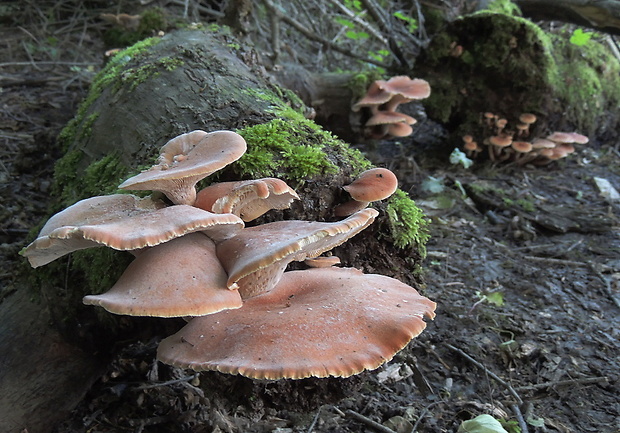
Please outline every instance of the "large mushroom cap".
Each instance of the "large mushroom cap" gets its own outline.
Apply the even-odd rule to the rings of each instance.
[[[171,140],[161,148],[158,164],[124,182],[118,187],[124,189],[162,191],[175,204],[194,204],[196,196],[195,183],[240,158],[245,152],[247,147],[244,138],[232,131],[217,131],[209,133],[197,130],[179,136]]]
[[[319,268],[300,271],[286,272],[277,286],[270,292],[246,300],[242,308],[193,319],[177,333],[163,340],[158,349],[158,359],[171,365],[198,370],[213,370],[260,379],[269,379],[337,376],[346,377],[368,369],[374,369],[389,360],[413,338],[420,334],[426,326],[422,316],[434,318],[435,303],[420,295],[411,287],[397,280],[381,275],[366,275],[357,269],[345,268]]]
[[[264,178],[255,180],[218,183],[209,186],[199,192],[194,206],[217,213],[233,213],[247,222],[255,219],[272,209],[288,209],[293,200],[299,199],[298,194],[282,180],[274,178]]]
[[[189,316],[200,316],[243,306],[239,291],[227,289],[227,275],[216,256],[214,242],[202,233],[192,233],[148,249],[140,254],[128,267],[117,282],[108,292],[98,295],[87,295],[83,300],[86,305],[98,305],[113,313],[136,316],[178,317]]]
[[[85,199],[71,206],[50,218],[41,231],[37,239],[24,249],[21,254],[27,257],[33,267],[39,267],[73,251],[93,247],[106,246],[119,250],[133,250],[156,245],[195,231],[205,231],[217,241],[221,241],[243,227],[243,221],[231,214],[219,215],[186,205],[181,205],[165,207],[162,202],[126,194],[116,194]]]
[[[290,261],[301,261],[311,257],[316,257],[343,243],[370,225],[378,214],[375,209],[367,208],[341,221],[333,222],[286,221],[274,222],[243,229],[235,236],[217,245],[217,254],[229,276],[228,285],[230,287],[237,283],[243,299],[271,289],[278,281]]]

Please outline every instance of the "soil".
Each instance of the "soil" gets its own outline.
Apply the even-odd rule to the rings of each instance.
[[[568,159],[542,167],[495,166],[481,160],[468,170],[448,164],[446,155],[431,158],[429,146],[420,146],[421,134],[413,138],[383,143],[379,152],[370,152],[376,163],[394,169],[402,184],[429,216],[431,233],[424,269],[424,294],[438,303],[437,316],[424,333],[382,368],[345,379],[307,379],[299,381],[259,381],[211,372],[197,374],[155,362],[156,340],[121,342],[111,363],[70,416],[54,432],[358,432],[362,431],[427,432],[455,431],[461,422],[484,412],[507,422],[505,428],[514,433],[525,426],[530,432],[612,432],[620,430],[620,400],[618,394],[620,363],[620,239],[618,235],[618,203],[605,200],[593,178],[603,178],[620,190],[620,142],[599,142],[595,136]],[[0,59],[0,140],[0,218],[0,254],[4,265],[0,275],[0,297],[16,291],[16,272],[24,263],[17,254],[27,241],[28,232],[46,217],[54,161],[62,155],[54,139],[84,96],[93,73],[101,67],[104,50],[95,11],[89,11],[88,32],[73,22],[46,30],[39,16],[25,9],[0,35],[5,44]],[[443,181],[443,192],[425,193],[421,185],[430,176]],[[432,121],[420,125],[420,133],[431,131]]]

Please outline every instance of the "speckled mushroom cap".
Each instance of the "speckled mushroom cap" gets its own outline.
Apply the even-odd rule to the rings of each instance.
[[[178,317],[189,316],[200,316],[243,306],[239,292],[227,288],[227,275],[216,256],[214,242],[202,233],[192,233],[168,242],[145,250],[131,263],[114,286],[108,292],[98,295],[89,295],[84,297],[84,304],[101,306],[111,313],[136,316]]]
[[[228,273],[228,287],[238,284],[242,298],[248,298],[269,290],[278,282],[288,263],[318,256],[343,243],[370,225],[378,214],[377,210],[368,208],[358,212],[343,220],[335,222],[281,221],[243,229],[233,237],[217,245],[217,254],[224,268]]]
[[[162,341],[157,352],[158,360],[175,366],[197,370],[212,370],[259,379],[270,379],[338,376],[345,377],[375,368],[388,361],[412,339],[421,333],[426,325],[422,317],[433,318],[436,304],[421,295],[411,287],[393,278],[373,274],[367,275],[356,269],[348,268],[319,268],[286,272],[273,290],[245,301],[242,308],[193,319],[178,332]]]
[[[230,131],[217,131],[209,133],[197,130],[179,136],[171,140],[161,148],[158,164],[124,182],[118,187],[122,189],[161,191],[175,204],[182,204],[193,205],[196,198],[195,184],[202,179],[240,158],[245,152],[247,148],[245,140],[240,135]]]
[[[365,202],[369,202],[382,200],[392,195],[396,190],[398,186],[398,180],[394,173],[385,168],[373,168],[363,172],[350,184],[342,188],[349,193],[354,200]]]
[[[194,231],[205,231],[217,241],[225,239],[243,227],[243,221],[231,214],[219,215],[186,205],[166,206],[161,201],[148,198],[140,198],[127,193],[89,198],[79,202],[51,217],[44,226],[36,240],[26,247],[20,254],[27,257],[32,267],[39,267],[73,251],[93,247],[106,246],[119,250],[133,250],[159,244]]]
[[[284,209],[289,208],[293,200],[299,199],[298,194],[282,180],[274,178],[261,179],[235,182],[216,183],[205,188],[198,193],[195,206],[216,213],[231,213],[236,215],[247,222],[255,219],[272,209]]]

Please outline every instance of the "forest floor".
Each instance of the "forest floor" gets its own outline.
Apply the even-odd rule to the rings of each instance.
[[[399,145],[390,142],[392,156],[376,162],[397,172],[402,186],[429,215],[431,235],[424,270],[423,294],[438,302],[437,318],[428,324],[427,330],[385,366],[352,378],[266,382],[208,372],[198,374],[161,365],[154,360],[156,341],[129,342],[121,346],[106,371],[56,432],[357,432],[364,431],[425,432],[456,431],[460,422],[483,412],[505,421],[509,432],[517,432],[519,416],[531,432],[620,432],[619,378],[620,374],[620,249],[618,202],[605,201],[593,179],[605,179],[620,190],[620,143],[599,143],[594,136],[591,145],[580,146],[568,159],[543,167],[494,166],[483,161],[466,170],[449,164],[446,159],[429,158],[405,138]],[[73,115],[94,73],[102,66],[103,45],[78,28],[65,28],[60,36],[45,41],[24,23],[24,27],[5,28],[0,36],[5,43],[0,61],[0,218],[3,222],[0,232],[0,295],[14,290],[14,271],[23,259],[16,254],[26,243],[29,230],[45,218],[55,160],[61,156],[55,137]],[[444,191],[432,194],[422,192],[421,183],[430,176],[442,180]]]

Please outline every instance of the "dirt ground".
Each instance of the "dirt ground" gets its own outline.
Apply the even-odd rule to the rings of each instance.
[[[570,158],[538,169],[480,163],[467,170],[450,165],[445,158],[431,158],[411,139],[382,145],[391,149],[375,162],[391,168],[400,176],[402,189],[409,191],[431,220],[431,237],[424,269],[424,294],[438,303],[437,316],[424,333],[384,367],[351,378],[266,382],[208,372],[197,374],[156,363],[155,356],[156,341],[124,342],[108,368],[71,415],[55,432],[345,432],[378,431],[397,433],[455,431],[461,422],[484,412],[506,421],[506,430],[517,433],[520,424],[532,432],[620,432],[620,400],[618,390],[620,366],[620,239],[618,235],[618,204],[604,200],[593,178],[603,178],[620,190],[620,142],[600,142],[593,136],[590,144],[581,146]],[[28,232],[45,216],[54,161],[61,156],[54,137],[73,115],[94,73],[101,67],[104,49],[98,35],[96,14],[79,23],[73,20],[47,28],[45,20],[25,8],[18,23],[4,16],[0,65],[0,232],[0,295],[14,290],[14,270],[23,259],[16,254],[25,244]],[[442,181],[445,190],[433,194],[423,191],[422,182],[431,176]]]

